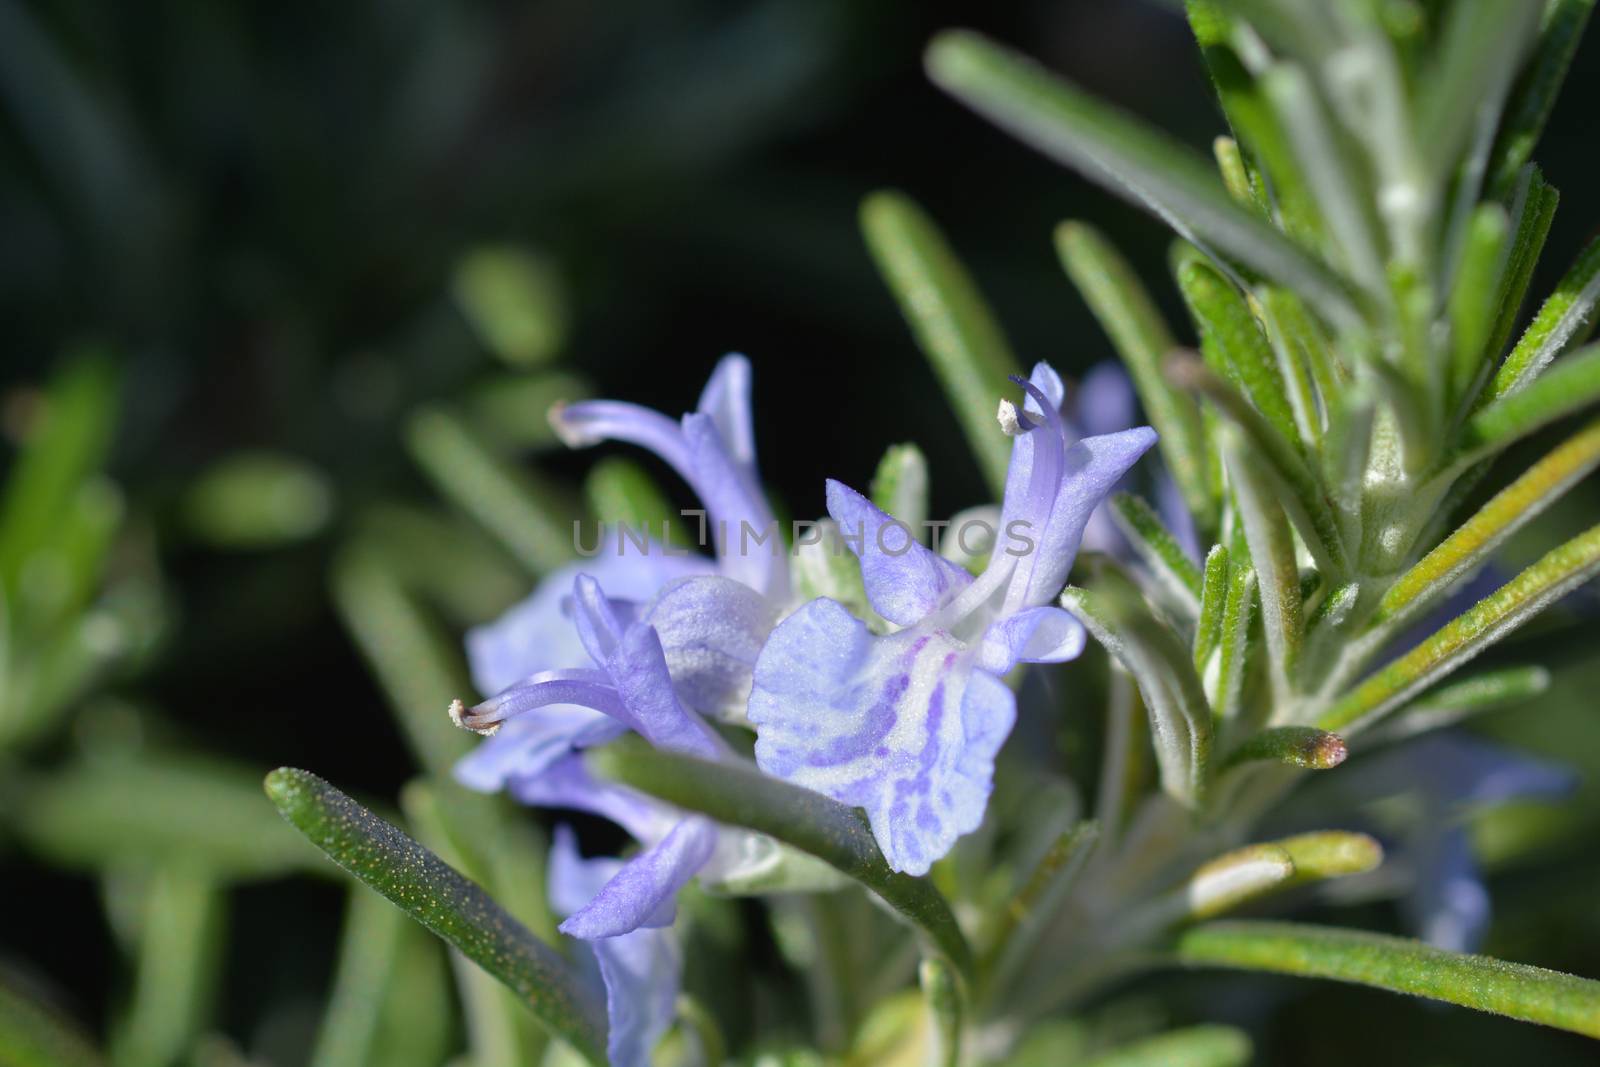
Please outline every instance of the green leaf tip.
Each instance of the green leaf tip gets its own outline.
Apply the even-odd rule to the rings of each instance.
[[[396,905],[518,994],[544,1025],[594,1064],[604,1064],[605,1028],[603,1010],[564,958],[538,938],[473,883],[393,824],[383,820],[322,779],[306,771],[284,767],[268,773],[263,788],[285,819],[345,870]]]
[[[1249,738],[1234,751],[1227,760],[1228,765],[1267,760],[1305,769],[1326,770],[1341,765],[1349,754],[1346,744],[1338,735],[1312,727],[1302,726],[1286,726],[1260,732]]]
[[[1176,939],[1178,960],[1192,966],[1217,966],[1330,979],[1409,994],[1600,1038],[1600,982],[1537,967],[1482,956],[1451,953],[1415,941],[1379,934],[1282,922],[1237,920],[1208,923],[1189,930]]]

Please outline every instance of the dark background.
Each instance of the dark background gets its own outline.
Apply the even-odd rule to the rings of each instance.
[[[857,234],[857,204],[875,188],[905,189],[940,221],[997,309],[1021,358],[1079,372],[1111,351],[1053,258],[1049,230],[1064,217],[1090,218],[1132,256],[1175,323],[1184,322],[1165,277],[1164,228],[988,128],[925,82],[919,52],[935,29],[970,24],[1205,150],[1221,127],[1183,20],[1164,5],[1094,0],[999,5],[841,0],[488,3],[373,0],[340,4],[0,0],[0,299],[6,391],[34,385],[72,340],[105,339],[125,363],[127,389],[113,472],[158,531],[178,625],[136,691],[196,744],[259,766],[307,766],[348,788],[388,797],[414,772],[379,695],[327,602],[325,574],[340,519],[380,496],[429,496],[399,441],[403,414],[495,370],[449,299],[450,270],[466,248],[485,241],[532,245],[560,265],[574,310],[565,359],[606,394],[686,411],[718,355],[741,350],[754,359],[761,470],[796,515],[820,512],[823,477],[864,484],[885,444],[914,439],[930,457],[936,514],[983,500],[975,466]],[[271,553],[231,554],[186,541],[171,519],[183,483],[216,458],[246,446],[282,450],[321,467],[339,489],[335,534]],[[1496,1062],[1484,1049],[1572,1047],[1522,1026],[1434,1011],[1364,991],[1241,978],[1231,997],[1282,1003],[1261,1062],[1336,1062],[1378,1031],[1401,1043],[1452,1035],[1444,1062]],[[104,1018],[114,969],[93,880],[47,870],[8,850],[1,858],[0,955],[25,958],[67,990],[86,1018]],[[243,891],[234,911],[227,1012],[243,1026],[257,997],[317,994],[333,952],[335,901],[322,887],[275,883]],[[1600,220],[1590,106],[1600,92],[1600,44],[1585,44],[1537,159],[1565,198],[1534,292],[1546,292]],[[539,461],[553,476],[578,477],[593,457],[557,455]],[[1539,961],[1600,974],[1600,958]],[[1368,1061],[1424,1063],[1399,1046]]]

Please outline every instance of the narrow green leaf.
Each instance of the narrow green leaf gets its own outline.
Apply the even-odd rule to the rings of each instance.
[[[1184,355],[1168,359],[1167,374],[1175,384],[1201,392],[1225,418],[1231,430],[1249,441],[1250,451],[1276,488],[1271,494],[1292,521],[1312,555],[1326,574],[1335,579],[1344,575],[1348,568],[1341,530],[1317,475],[1308,467],[1300,450],[1280,433],[1244,397],[1192,356]]]
[[[1447,7],[1432,69],[1422,78],[1415,125],[1422,141],[1418,156],[1433,167],[1435,182],[1441,182],[1457,166],[1476,126],[1498,114],[1505,93],[1509,92],[1526,44],[1537,30],[1542,5],[1535,3],[1497,4],[1454,4]]]
[[[1550,673],[1544,667],[1525,666],[1483,672],[1468,679],[1442,686],[1422,696],[1414,703],[1380,725],[1362,740],[1368,743],[1390,743],[1455,724],[1477,713],[1531,700],[1547,691],[1550,683]]]
[[[1261,731],[1248,738],[1227,757],[1223,766],[1234,766],[1251,761],[1272,761],[1304,769],[1326,770],[1344,763],[1348,750],[1343,740],[1336,735],[1313,727],[1299,726],[1284,726]]]
[[[891,445],[880,461],[870,485],[871,499],[875,505],[907,526],[915,540],[924,542],[928,515],[929,472],[926,459],[916,444]]]
[[[1172,387],[1163,373],[1163,362],[1176,345],[1159,311],[1130,266],[1101,235],[1086,223],[1071,221],[1060,224],[1055,230],[1055,246],[1064,268],[1115,347],[1132,378],[1143,407],[1156,430],[1164,463],[1178,484],[1188,508],[1202,530],[1215,530],[1220,489],[1210,471],[1211,448],[1207,442],[1198,404],[1194,398]]]
[[[191,534],[217,547],[244,550],[274,548],[312,538],[325,527],[332,514],[334,499],[331,485],[321,471],[300,459],[279,453],[252,451],[228,455],[202,472],[187,488],[182,504],[185,521]]]
[[[1242,847],[1210,860],[1195,871],[1177,892],[1178,904],[1183,919],[1206,919],[1230,911],[1249,900],[1268,892],[1294,876],[1295,867],[1289,853],[1275,845],[1256,844]]]
[[[407,430],[407,444],[414,459],[440,493],[486,528],[533,574],[540,575],[570,560],[574,554],[572,531],[561,517],[569,512],[549,489],[543,488],[532,476],[497,457],[457,416],[440,409],[428,409],[413,416]]]
[[[1308,76],[1298,66],[1279,62],[1263,73],[1258,81],[1289,141],[1326,228],[1326,242],[1344,273],[1373,295],[1382,291],[1384,272],[1376,222],[1369,208],[1373,196],[1364,187],[1361,174],[1347,163],[1349,155],[1338,142],[1327,115]]]
[[[422,844],[441,860],[487,890],[493,900],[539,939],[553,942],[559,934],[546,902],[544,850],[540,841],[528,841],[529,825],[503,817],[503,807],[489,798],[467,794],[447,781],[435,786],[425,781],[412,781],[401,792],[401,806]],[[534,1018],[524,1009],[518,994],[456,953],[451,954],[474,1058],[481,1063],[536,1063],[547,1043]]]
[[[166,1067],[184,1060],[209,1019],[222,959],[225,895],[212,874],[182,862],[157,868],[146,885],[131,1002],[111,1038],[112,1062],[129,1067]]]
[[[1495,305],[1486,297],[1496,288],[1507,255],[1510,226],[1509,217],[1500,205],[1486,202],[1477,208],[1468,227],[1461,261],[1450,296],[1448,312],[1451,325],[1452,366],[1451,383],[1451,402],[1467,395],[1479,379],[1486,353],[1485,347],[1494,324]]]
[[[1600,345],[1592,345],[1568,355],[1526,386],[1485,406],[1469,419],[1462,433],[1461,455],[1455,462],[1460,466],[1502,450],[1515,441],[1561,418],[1579,411],[1600,399]]]
[[[526,367],[546,362],[559,352],[566,336],[568,315],[565,291],[557,270],[547,259],[525,250],[511,247],[481,247],[470,252],[456,265],[453,287],[456,302],[486,348],[503,361],[515,367]]]
[[[1112,514],[1120,528],[1146,563],[1162,578],[1164,585],[1186,605],[1192,614],[1198,614],[1202,585],[1202,574],[1152,508],[1140,497],[1122,491],[1112,497]]]
[[[1301,244],[1312,249],[1320,248],[1323,238],[1322,225],[1297,160],[1272,107],[1268,103],[1259,81],[1245,68],[1235,47],[1237,29],[1220,5],[1209,0],[1187,0],[1187,15],[1227,120],[1249,162],[1255,163],[1257,183],[1265,176],[1264,199],[1269,199],[1282,229]]]
[[[1582,343],[1593,329],[1595,305],[1600,299],[1600,237],[1588,245],[1545,303],[1514,349],[1497,371],[1487,390],[1489,400],[1496,400],[1516,391],[1531,382],[1558,356],[1573,345]]]
[[[912,200],[897,192],[879,192],[867,198],[861,206],[861,229],[879,270],[895,296],[919,346],[934,369],[992,491],[997,495],[1003,490],[1010,453],[1010,441],[997,430],[994,420],[995,404],[1010,391],[1008,376],[1021,373],[1016,357],[982,295],[936,226]]]
[[[1247,558],[1234,559],[1230,552],[1230,569],[1218,648],[1219,666],[1215,683],[1207,689],[1218,718],[1227,721],[1236,720],[1240,713],[1250,645],[1249,638],[1256,600],[1257,582],[1254,570]]]
[[[105,458],[116,419],[118,375],[109,357],[102,351],[86,348],[69,357],[43,392],[36,417],[8,471],[0,507],[0,589],[13,612],[28,604],[18,581],[35,556],[57,552],[57,536],[63,515],[70,510],[83,485],[99,470]]]
[[[1080,1067],[1246,1067],[1252,1059],[1252,1045],[1246,1033],[1234,1027],[1219,1025],[1201,1025],[1172,1031],[1137,1041],[1081,1062]]]
[[[1220,642],[1225,603],[1227,595],[1229,567],[1228,553],[1225,546],[1219,544],[1212,547],[1205,560],[1199,610],[1194,642],[1194,660],[1196,671],[1203,679],[1206,675],[1210,661]]]
[[[1487,357],[1494,360],[1505,351],[1514,330],[1538,261],[1542,253],[1559,201],[1559,193],[1544,180],[1537,166],[1531,165],[1524,170],[1513,197],[1510,216],[1516,227],[1495,303],[1496,311],[1486,350]],[[1480,395],[1479,404],[1487,397]]]
[[[1309,882],[1366,873],[1380,866],[1384,857],[1382,845],[1368,834],[1345,831],[1317,831],[1279,839],[1274,844],[1289,854],[1297,869],[1291,884],[1299,885]]]
[[[7,1067],[105,1067],[103,1058],[80,1028],[52,1008],[40,1003],[4,982],[0,982],[0,1051],[5,1052]]]
[[[1517,175],[1530,158],[1551,111],[1594,6],[1594,0],[1553,0],[1548,4],[1537,45],[1528,60],[1507,104],[1491,157],[1488,188],[1497,194],[1513,184]]]
[[[250,771],[213,758],[151,754],[142,758],[75,762],[23,787],[10,822],[31,846],[60,866],[98,871],[187,863],[202,866],[219,878],[255,878],[279,876],[307,866],[305,851],[295,837],[261,805],[255,777]]]
[[[687,809],[701,812],[719,821],[764,833],[825,861],[866,886],[925,933],[966,979],[971,980],[974,967],[970,949],[945,900],[929,880],[891,871],[860,812],[819,794],[761,774],[752,765],[716,763],[655,749],[643,743],[626,739],[590,752],[588,760],[603,775]]]
[[[360,546],[350,546],[336,558],[332,571],[333,601],[345,625],[381,685],[415,759],[433,774],[447,778],[456,762],[472,748],[472,736],[452,726],[445,712],[451,702],[472,690],[458,652],[433,620],[420,608],[382,559]]]
[[[1259,207],[1249,172],[1237,142],[1231,137],[1218,135],[1213,141],[1213,152],[1224,186],[1235,201],[1246,207]]]
[[[1205,344],[1214,346],[1228,369],[1230,379],[1241,387],[1258,411],[1286,442],[1300,442],[1299,428],[1272,347],[1241,293],[1225,278],[1205,261],[1191,260],[1179,271],[1178,283]]]
[[[1292,534],[1269,477],[1265,473],[1265,465],[1251,452],[1242,435],[1230,427],[1225,429],[1223,446],[1244,526],[1246,539],[1258,582],[1272,674],[1280,700],[1287,697],[1296,672],[1303,636],[1299,575]]]
[[[1354,325],[1360,320],[1344,283],[1259,217],[1234,202],[1206,160],[1050,74],[1030,60],[968,31],[946,31],[933,39],[924,61],[934,83],[1041,151],[1149,208],[1182,235],[1301,293],[1332,321]]]
[[[1600,525],[1554,549],[1509,582],[1433,634],[1420,645],[1376,673],[1326,711],[1317,722],[1323,729],[1345,731],[1354,724],[1366,725],[1452,671],[1600,571]]]
[[[1004,990],[1030,952],[1037,948],[1040,931],[1070,890],[1072,884],[1087,861],[1100,834],[1099,825],[1092,821],[1080,821],[1070,826],[1057,837],[1002,912],[997,926],[992,935],[983,970],[987,989]]]
[[[934,1024],[935,1047],[932,1054],[932,1062],[942,1067],[957,1067],[961,1060],[963,1024],[962,992],[959,981],[946,962],[938,957],[928,957],[921,962],[918,975],[927,1011]]]
[[[1409,617],[1435,603],[1519,529],[1600,465],[1600,419],[1596,419],[1533,465],[1492,498],[1454,532],[1396,580],[1384,594],[1373,621],[1382,622],[1402,616]]]
[[[283,767],[266,776],[266,791],[284,817],[344,869],[381,894],[519,994],[551,1032],[565,1040],[596,1065],[605,1063],[604,1011],[590,997],[567,961],[528,931],[481,890],[390,823],[385,822],[318,777],[303,771]]]
[[[1318,335],[1298,301],[1283,290],[1268,287],[1259,294],[1262,319],[1292,411],[1299,438],[1315,453],[1324,436],[1324,402],[1318,394],[1331,394],[1333,399],[1328,405],[1337,416],[1343,399],[1333,372],[1325,340]]]
[[[1198,805],[1207,781],[1211,736],[1211,713],[1200,678],[1195,674],[1189,652],[1173,633],[1151,615],[1131,581],[1109,564],[1100,566],[1096,590],[1068,586],[1060,601],[1135,679],[1148,710],[1163,789],[1181,803],[1191,806]]]
[[[309,1061],[311,1067],[377,1067],[373,1057],[386,1002],[407,934],[414,929],[404,913],[358,883],[351,882],[332,987]]]
[[[1188,966],[1216,966],[1331,979],[1419,996],[1600,1038],[1600,982],[1482,956],[1451,953],[1408,940],[1371,933],[1280,922],[1239,920],[1210,923],[1189,930],[1178,937],[1177,958]]]

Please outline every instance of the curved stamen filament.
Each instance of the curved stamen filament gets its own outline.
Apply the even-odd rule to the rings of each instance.
[[[469,708],[459,699],[451,703],[449,713],[455,726],[490,735],[504,722],[528,711],[554,704],[572,704],[588,707],[620,719],[623,715],[623,702],[602,672],[586,669],[542,671],[509,687],[493,697]]]

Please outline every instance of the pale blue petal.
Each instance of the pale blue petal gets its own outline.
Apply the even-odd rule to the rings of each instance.
[[[599,580],[612,596],[637,601],[649,600],[661,587],[677,579],[714,570],[708,559],[669,552],[661,544],[649,541],[643,554],[635,543],[608,530],[594,557],[561,567],[544,578],[530,595],[494,622],[468,631],[466,646],[474,684],[480,694],[493,694],[540,670],[586,665],[588,658],[574,628],[569,610],[574,580],[584,572]]]
[[[669,585],[647,608],[641,620],[657,631],[675,689],[690,709],[702,714],[735,721],[742,720],[749,693],[752,672],[763,643],[777,620],[775,604],[741,583],[719,576],[700,576]]]
[[[919,875],[981,822],[992,783],[993,760],[1014,722],[1014,698],[1002,682],[972,666],[972,656],[944,632],[907,631],[878,639],[838,603],[823,598],[808,603],[774,630],[757,664],[748,715],[757,728],[756,759],[765,772],[865,809],[885,858],[895,870]]]
[[[755,476],[756,452],[751,404],[752,372],[750,362],[744,355],[734,353],[720,360],[702,393],[697,408],[698,412],[709,416],[713,421],[731,459],[751,477]]]
[[[1028,545],[1004,545],[1001,551],[1033,556],[1023,603],[1032,607],[1050,602],[1064,585],[1090,515],[1142,455],[1156,442],[1156,435],[1148,426],[1112,434],[1086,438],[1066,449],[1060,485],[1043,520],[1026,510],[1015,517],[1029,524]],[[1012,457],[1014,466],[1024,451],[1024,442],[1049,428],[1044,426],[1019,438]]]
[[[695,472],[691,484],[707,510],[722,573],[774,598],[786,596],[786,545],[754,476],[744,470],[731,454],[711,416],[698,413],[684,416],[682,424]]]
[[[511,795],[521,803],[532,806],[570,809],[600,816],[618,824],[636,840],[647,845],[661,840],[683,818],[678,810],[643,793],[591,776],[580,755],[573,754],[558,759],[537,775],[509,780]]]
[[[616,1067],[650,1067],[650,1055],[674,1019],[676,1001],[681,982],[682,958],[676,934],[668,928],[645,929],[584,944],[596,963],[606,993],[608,1020],[607,1061]],[[556,826],[547,881],[551,905],[562,918],[583,908],[623,867],[622,861],[609,857],[586,859],[580,856],[570,827],[563,824]]]
[[[1052,606],[1029,608],[991,624],[983,636],[978,655],[977,665],[984,670],[1003,675],[1019,662],[1058,663],[1078,658],[1085,646],[1086,636],[1082,624],[1066,610]]]
[[[622,699],[629,725],[657,747],[715,760],[725,753],[726,747],[711,728],[694,713],[685,709],[677,698],[660,640],[655,630],[648,625],[636,624],[626,630],[607,670]]]
[[[911,626],[946,603],[973,581],[968,572],[918,543],[907,527],[873,505],[868,499],[838,481],[828,480],[826,490],[827,506],[847,545],[860,556],[863,584],[874,609],[884,618],[900,626]]]
[[[559,924],[561,932],[587,940],[620,936],[643,926],[669,926],[675,915],[675,895],[711,857],[717,842],[716,824],[698,815],[682,819],[662,839],[625,863],[588,903]]]
[[[538,775],[558,759],[577,749],[603,743],[626,731],[625,725],[599,711],[573,704],[554,704],[506,721],[496,734],[486,739],[454,766],[453,775],[465,787],[484,792],[499,792],[512,779]]]

